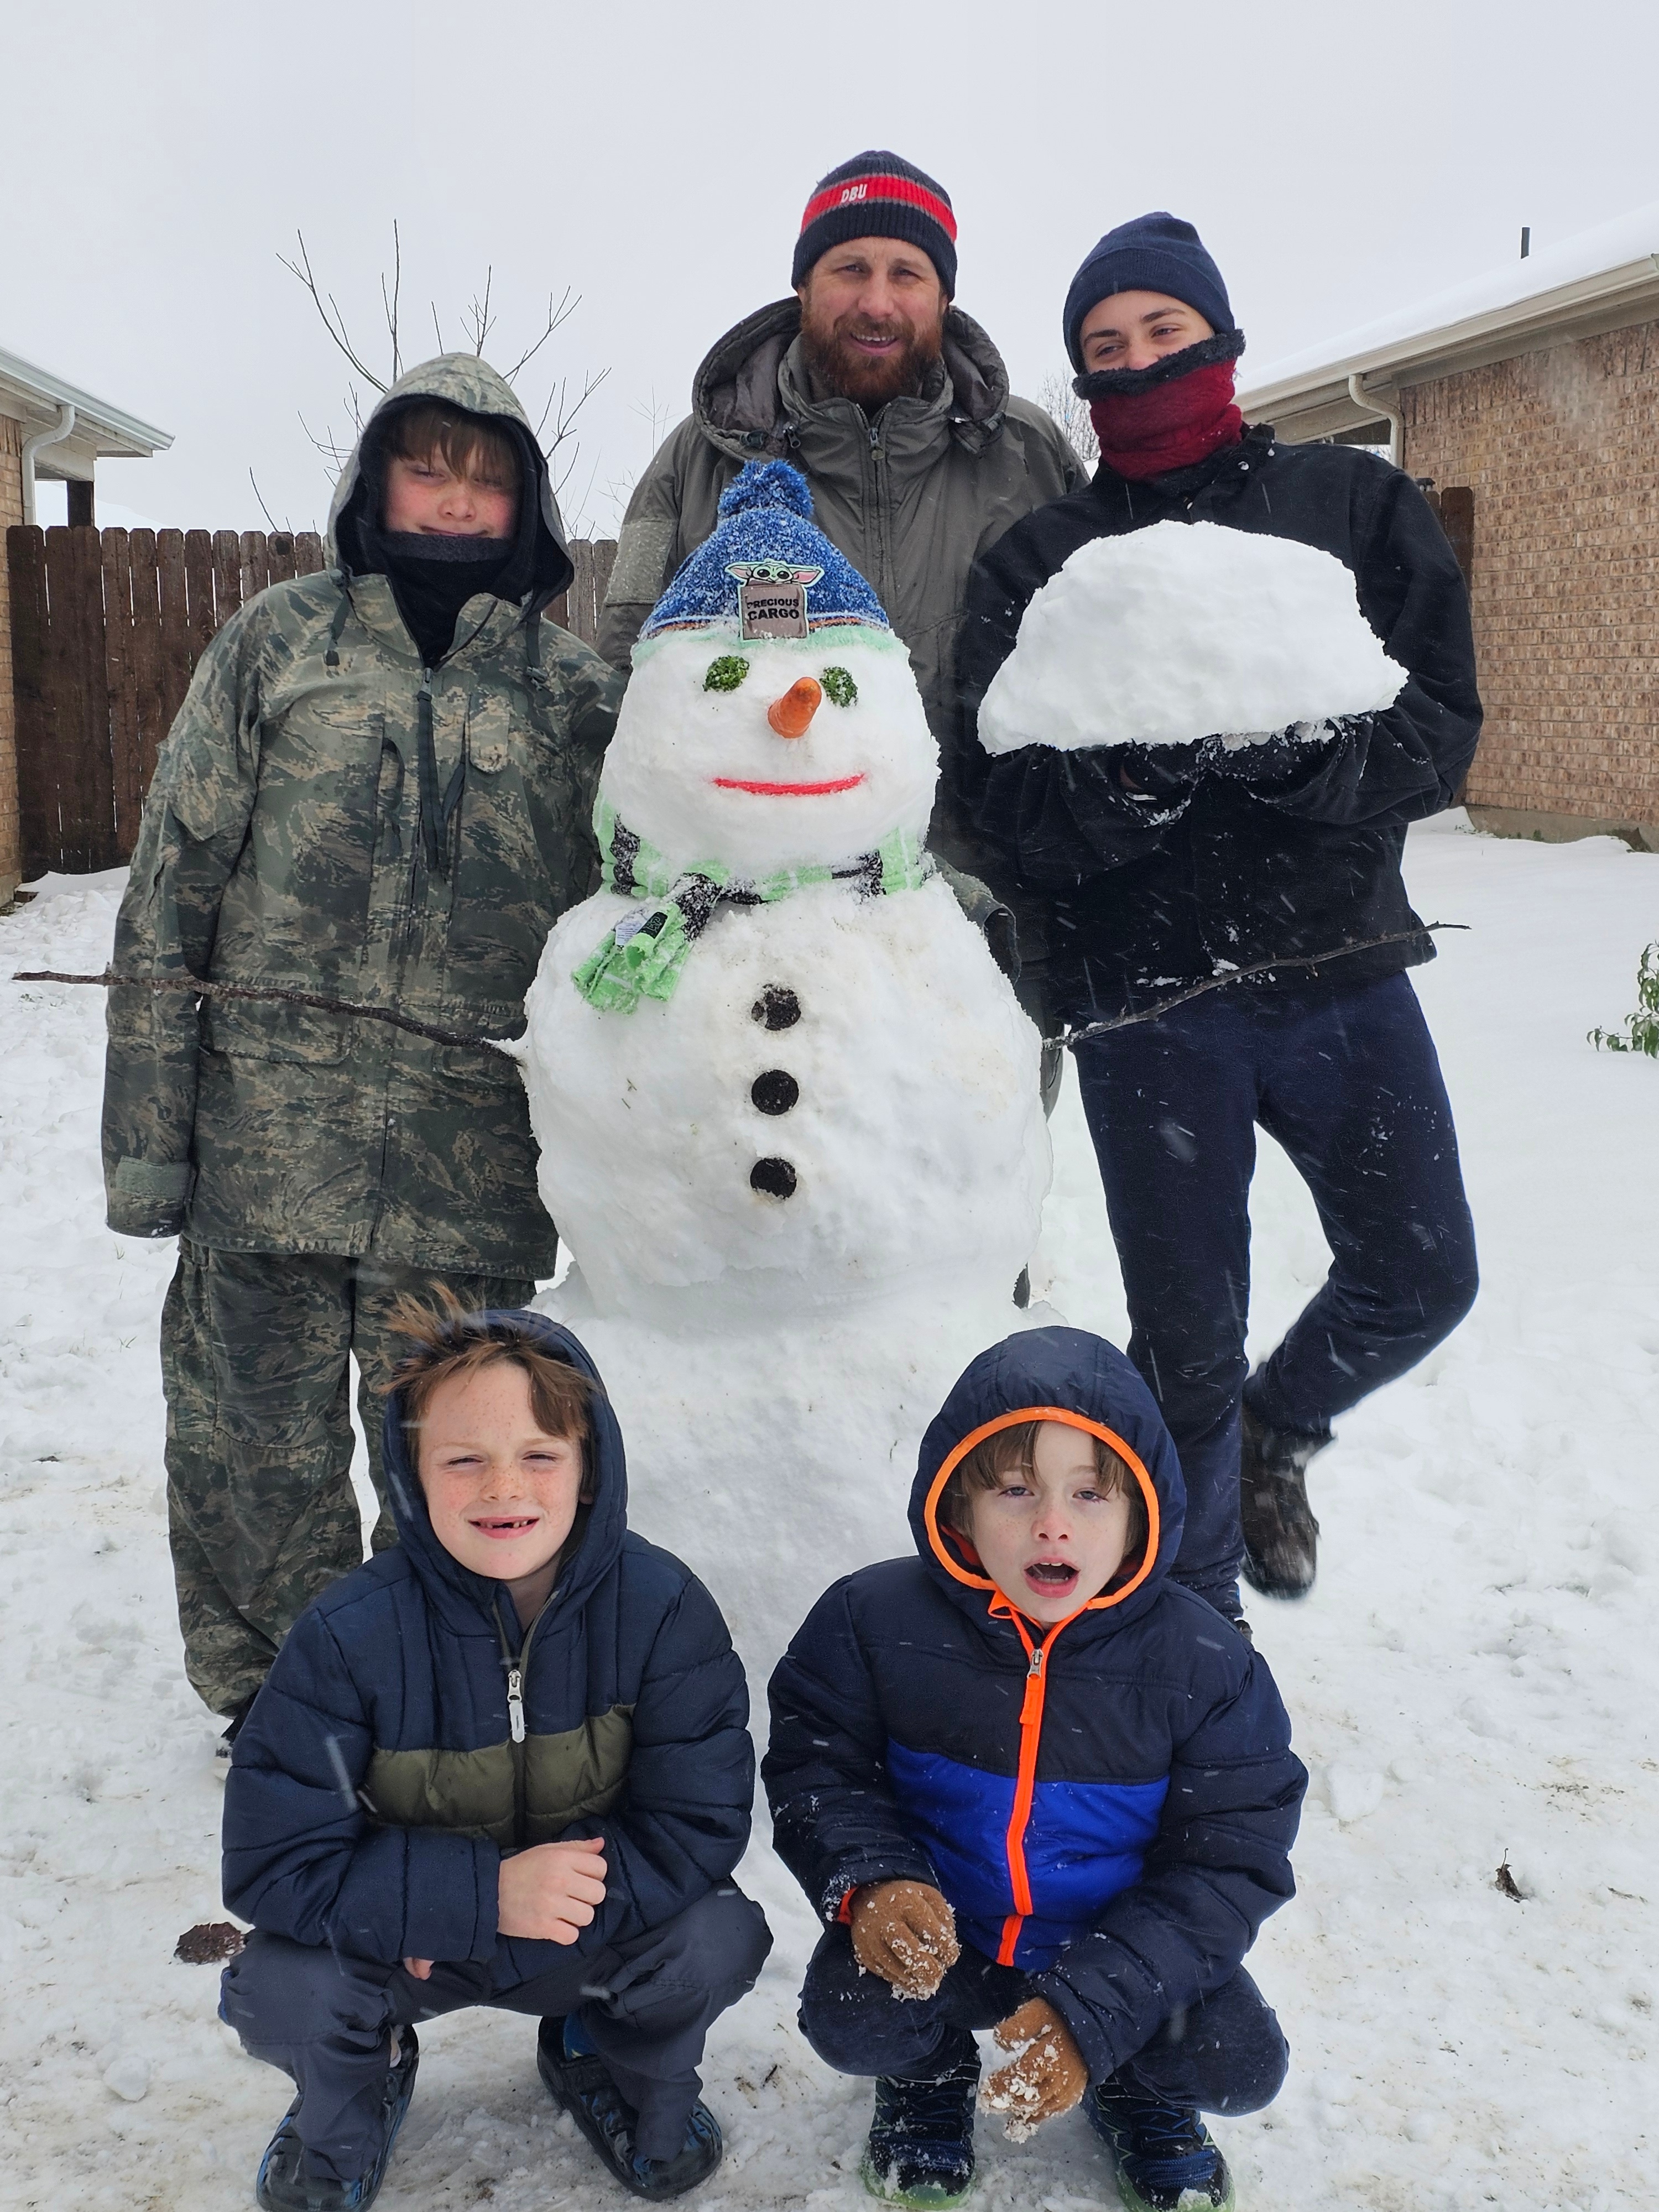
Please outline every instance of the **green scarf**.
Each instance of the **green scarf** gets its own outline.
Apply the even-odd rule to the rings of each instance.
[[[838,866],[811,865],[756,878],[741,878],[714,863],[675,874],[662,856],[621,823],[612,807],[601,797],[595,808],[594,826],[603,855],[602,888],[625,895],[643,892],[650,902],[625,915],[571,975],[581,995],[601,1012],[631,1012],[643,996],[665,1001],[674,995],[686,957],[723,902],[744,905],[775,902],[805,887],[844,880],[868,896],[918,887],[933,873],[933,864],[918,842],[902,830],[892,833],[878,849]]]

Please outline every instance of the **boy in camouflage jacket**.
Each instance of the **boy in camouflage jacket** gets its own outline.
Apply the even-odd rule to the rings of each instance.
[[[330,518],[336,567],[270,588],[234,616],[206,651],[158,763],[117,926],[112,967],[133,978],[200,977],[362,1001],[473,1037],[514,1035],[548,929],[591,885],[591,804],[624,678],[541,613],[573,574],[544,458],[506,380],[472,356],[444,356],[404,374],[376,409],[340,482]],[[518,1070],[501,1057],[306,1006],[117,987],[110,994],[103,1144],[110,1226],[125,1235],[181,1237],[161,1329],[171,1535],[189,1679],[236,1726],[299,1610],[361,1559],[360,1521],[349,1480],[349,1360],[355,1355],[366,1408],[392,1363],[387,1319],[400,1294],[443,1279],[468,1308],[521,1306],[554,1265],[557,1236],[537,1195],[535,1149]],[[378,1492],[380,1422],[364,1418]],[[384,1505],[374,1543],[393,1540]]]

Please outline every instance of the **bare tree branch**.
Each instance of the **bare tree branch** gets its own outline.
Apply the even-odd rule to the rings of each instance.
[[[94,975],[59,971],[14,971],[12,981],[110,987],[125,986],[157,992],[180,992],[199,998],[291,1003],[358,1018],[371,1019],[443,1044],[487,1052],[515,1060],[517,1056],[498,1041],[420,1021],[387,1008],[286,988],[251,986],[189,976],[142,976],[106,970]]]
[[[1150,1021],[1200,996],[1270,972],[1292,969],[1314,969],[1359,951],[1411,941],[1437,931],[1468,931],[1473,925],[1433,921],[1409,930],[1395,932],[1338,945],[1314,954],[1266,959],[1242,968],[1231,969],[1140,1009],[1077,1028],[1069,1028],[1043,1042],[1074,1049],[1079,1044],[1119,1030]]]
[[[1044,378],[1039,390],[1039,402],[1064,434],[1080,460],[1090,468],[1096,466],[1099,458],[1099,446],[1087,404],[1078,396],[1068,380],[1053,373]]]
[[[385,273],[380,276],[381,298],[392,344],[392,381],[396,382],[401,373],[401,353],[399,332],[399,300],[401,283],[401,251],[398,220],[393,219],[394,249],[394,273],[389,301]]]
[[[297,263],[279,253],[279,263],[291,272],[308,292],[331,338],[356,371],[382,394],[388,386],[363,362],[352,344],[338,306],[331,294],[325,303],[311,265],[302,234],[296,233],[300,258]]]
[[[556,309],[550,291],[547,319],[543,331],[511,367],[504,369],[502,373],[509,383],[514,383],[519,374],[580,303],[580,295],[573,296],[568,286]]]
[[[264,515],[270,528],[273,531],[282,530],[291,531],[293,526],[286,523],[279,525],[272,514],[258,488],[252,467],[249,467],[250,482],[257,501]]]
[[[544,448],[549,459],[573,433],[574,424],[583,406],[610,374],[609,368],[585,375],[582,389],[574,401],[568,400],[568,380],[562,379],[553,387],[534,428],[538,442],[550,415],[555,416],[555,434]]]
[[[472,350],[476,357],[482,358],[488,334],[496,319],[490,310],[490,298],[493,283],[493,264],[487,266],[486,281],[482,301],[475,295],[462,320],[471,325]]]
[[[337,298],[325,292],[313,266],[302,234],[297,234],[297,258],[277,258],[308,293],[332,343],[368,387],[382,395],[403,374],[401,306],[402,264],[400,222],[393,221],[393,268],[379,277],[381,313],[390,345],[391,373],[386,380],[375,374],[356,347]],[[585,404],[609,374],[609,369],[585,374],[580,390],[573,393],[568,378],[552,384],[533,432],[539,442],[551,422],[551,440],[545,448],[550,462],[562,447],[571,447],[554,473],[555,490],[562,490],[570,477],[580,448],[574,443],[575,422]],[[331,423],[321,434],[313,432],[301,415],[301,430],[323,459],[337,475],[361,440],[365,414],[355,384],[346,393],[352,431],[349,440],[336,436]],[[543,325],[536,336],[502,374],[511,386],[581,303],[568,285],[556,300],[550,289]],[[485,283],[461,313],[461,343],[480,359],[497,319],[491,264],[486,267]],[[428,305],[439,352],[449,351],[435,300]]]

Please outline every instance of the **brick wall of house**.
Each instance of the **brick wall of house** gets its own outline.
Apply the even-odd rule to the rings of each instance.
[[[1405,390],[1405,465],[1413,475],[1474,489],[1474,617],[1486,723],[1468,793],[1471,805],[1653,827],[1659,823],[1659,323],[1647,323]]]
[[[21,467],[22,425],[12,417],[0,416],[0,906],[9,901],[21,877],[21,852],[9,614],[9,592],[4,544],[5,529],[22,521]]]

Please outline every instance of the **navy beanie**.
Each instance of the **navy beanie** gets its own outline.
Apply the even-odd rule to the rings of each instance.
[[[1072,281],[1064,308],[1064,337],[1068,356],[1078,371],[1085,368],[1079,349],[1080,326],[1092,307],[1103,299],[1121,291],[1144,289],[1176,298],[1201,314],[1218,334],[1237,329],[1222,275],[1191,224],[1162,210],[1135,218],[1107,233],[1095,246]]]
[[[935,179],[890,151],[872,149],[833,169],[819,181],[805,210],[792,264],[791,284],[799,287],[819,257],[834,246],[862,236],[891,237],[918,246],[932,258],[947,297],[954,297],[957,279],[956,223],[949,196]]]

